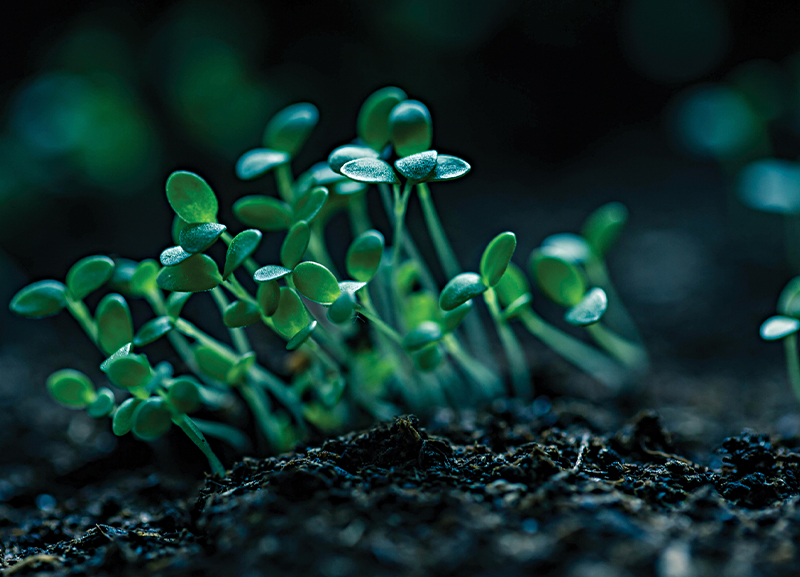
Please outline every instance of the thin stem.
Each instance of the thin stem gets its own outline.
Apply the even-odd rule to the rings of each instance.
[[[504,351],[509,363],[512,383],[515,395],[522,399],[528,399],[532,397],[532,381],[522,347],[510,326],[502,319],[500,309],[494,289],[489,287],[483,296],[493,320]]]
[[[252,349],[245,333],[242,328],[227,328],[235,348],[240,356],[249,353]],[[219,287],[215,287],[211,292],[212,296],[216,303],[222,315],[229,304],[223,292]]]
[[[377,329],[383,334],[399,345],[402,343],[402,338],[400,334],[382,320],[379,317],[375,311],[367,308],[363,304],[356,307],[357,312],[369,320],[373,325]]]
[[[456,256],[448,240],[432,200],[429,188],[426,183],[419,183],[417,187],[425,221],[439,259],[446,276],[452,278],[461,272],[461,268],[459,264]]]
[[[170,331],[167,335],[168,339],[178,355],[191,371],[197,375],[201,375],[200,369],[190,345],[184,336],[176,331]],[[158,316],[167,316],[167,309],[160,289],[156,288],[144,297]]]
[[[594,348],[547,323],[528,306],[523,309],[520,314],[520,319],[529,332],[551,348],[556,353],[605,385],[614,392],[619,391],[627,379],[622,368],[610,358]]]
[[[88,308],[82,300],[74,300],[68,297],[67,302],[67,308],[93,343],[101,350],[98,339],[98,327]]]
[[[209,461],[213,474],[222,477],[225,475],[225,469],[221,462],[214,453],[204,435],[193,421],[186,415],[182,413],[172,415],[172,421],[184,431],[184,432],[203,453]]]
[[[347,205],[351,226],[355,235],[359,235],[365,232],[371,228],[371,224],[368,213],[367,202],[366,196],[363,192],[354,195],[350,198]]]
[[[253,276],[260,266],[252,257],[248,257],[245,261],[243,265],[250,275]],[[232,237],[228,232],[222,232],[221,238],[225,244],[229,247],[234,237]],[[233,275],[231,273],[230,279]]]
[[[798,351],[797,334],[795,333],[785,337],[784,342],[789,380],[795,397],[800,401],[800,355]]]
[[[620,337],[599,322],[585,327],[587,331],[597,344],[607,351],[610,355],[619,361],[634,373],[642,373],[648,370],[649,362],[647,353],[643,348]]]
[[[293,184],[293,177],[291,168],[291,164],[287,162],[276,167],[274,171],[278,191],[283,200],[291,205],[294,199]]]
[[[196,418],[192,420],[199,430],[205,435],[225,442],[241,454],[251,452],[253,448],[250,440],[246,434],[240,430],[232,426],[219,422]]]
[[[333,261],[327,249],[324,239],[324,232],[320,221],[314,221],[310,228],[310,235],[308,249],[314,260],[326,267],[333,273],[336,278],[341,278]]]
[[[469,378],[479,387],[481,395],[484,399],[490,399],[499,395],[502,391],[502,384],[499,378],[496,374],[469,355],[463,348],[457,339],[454,334],[447,334],[443,339],[443,343],[449,353],[456,361]]]
[[[284,449],[284,437],[283,432],[272,414],[271,407],[269,399],[260,387],[253,386],[249,383],[243,383],[239,388],[240,392],[250,408],[257,423],[259,428],[267,439],[272,447],[278,450]]]
[[[270,392],[290,413],[294,419],[299,430],[304,434],[306,430],[302,404],[301,400],[279,379],[274,375],[259,365],[254,365],[248,371],[248,377],[258,385]]]
[[[395,185],[393,188],[395,201],[393,215],[394,213],[394,221],[392,267],[392,274],[395,279],[399,268],[402,249],[404,229],[405,227],[405,217],[409,196],[410,198],[411,186],[408,180],[403,188],[402,195],[399,191],[399,186]],[[397,284],[393,281],[393,285]]]

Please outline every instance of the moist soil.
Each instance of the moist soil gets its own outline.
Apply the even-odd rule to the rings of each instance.
[[[124,475],[101,459],[87,466],[95,471],[53,479],[60,490],[53,495],[21,490],[0,504],[4,575],[289,575],[558,575],[579,576],[656,575],[660,577],[797,575],[800,571],[797,547],[800,531],[800,438],[776,439],[749,431],[726,439],[717,447],[699,448],[667,430],[658,414],[647,410],[625,420],[586,400],[538,398],[530,404],[500,400],[481,412],[442,410],[424,424],[412,414],[346,435],[313,441],[279,457],[241,459],[222,478],[182,474],[174,469],[143,465]]]

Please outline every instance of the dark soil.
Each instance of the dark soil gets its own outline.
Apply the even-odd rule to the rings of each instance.
[[[554,575],[587,576],[650,575],[673,577],[704,575],[797,575],[800,567],[796,543],[800,537],[800,439],[777,440],[749,432],[725,440],[715,451],[701,457],[666,430],[657,414],[645,411],[620,426],[608,428],[608,414],[588,403],[562,399],[553,403],[542,397],[530,404],[499,402],[483,413],[442,411],[424,428],[414,416],[296,449],[293,453],[266,459],[247,458],[235,464],[224,478],[207,478],[199,487],[165,474],[137,473],[88,486],[63,499],[40,495],[35,504],[0,504],[0,518],[5,574],[104,575],[286,575]]]

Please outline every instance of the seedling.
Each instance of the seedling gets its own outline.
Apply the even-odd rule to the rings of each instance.
[[[548,238],[530,259],[530,272],[543,294],[566,307],[566,322],[586,329],[611,357],[549,324],[533,312],[531,284],[512,260],[517,246],[514,232],[502,232],[487,244],[476,273],[461,269],[434,206],[429,184],[459,179],[471,170],[466,160],[432,150],[432,118],[426,106],[392,86],[370,95],[358,114],[356,140],[335,148],[326,159],[296,176],[291,163],[318,123],[318,111],[312,104],[295,104],[278,113],[267,126],[261,146],[241,155],[234,170],[243,181],[274,175],[278,196],[250,195],[235,200],[232,212],[240,224],[220,222],[216,191],[199,174],[176,171],[166,181],[166,200],[174,212],[172,243],[157,258],[136,262],[99,255],[82,259],[67,272],[65,281],[41,280],[20,290],[9,305],[14,312],[35,319],[68,310],[98,347],[100,368],[111,385],[98,390],[87,376],[68,368],[55,372],[46,385],[56,401],[97,418],[111,417],[113,433],[151,441],[177,424],[205,454],[214,473],[224,472],[205,437],[220,439],[240,450],[249,450],[248,438],[232,426],[189,416],[199,411],[212,412],[233,402],[245,402],[263,436],[275,451],[286,449],[313,427],[324,430],[341,427],[361,412],[383,419],[404,409],[422,413],[439,404],[469,405],[506,394],[503,377],[509,374],[514,394],[530,399],[533,389],[526,356],[510,323],[519,320],[533,334],[615,391],[643,363],[644,350],[599,323],[616,302],[602,259],[628,219],[624,207],[615,203],[601,208],[586,223],[582,237],[567,234]],[[416,190],[440,266],[450,281],[440,288],[404,225],[409,198]],[[353,234],[343,263],[334,263],[325,241],[325,227],[332,215],[343,210],[349,216]],[[227,337],[209,334],[183,315],[184,304],[195,297],[216,309],[227,329]],[[249,342],[266,332],[285,342],[285,365],[267,366]],[[508,371],[498,371],[489,346],[489,334],[475,309],[480,300],[485,303],[506,356]],[[371,188],[377,188],[392,230],[376,231],[367,211]],[[154,364],[147,355],[149,345],[162,339],[170,341],[176,355]],[[143,298],[155,316],[135,328],[128,301]],[[265,235],[283,235],[279,254],[265,254],[260,243]],[[103,286],[112,288],[91,313],[85,299]]]
[[[784,344],[789,381],[796,398],[800,401],[800,354],[798,350],[797,334],[800,329],[800,277],[796,277],[788,283],[779,296],[777,308],[778,314],[767,319],[760,327],[760,337],[767,341],[783,340]]]

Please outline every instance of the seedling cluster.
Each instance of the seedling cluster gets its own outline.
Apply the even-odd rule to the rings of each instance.
[[[580,233],[548,236],[528,258],[528,273],[544,296],[565,308],[564,321],[585,330],[597,348],[550,324],[533,310],[533,290],[524,270],[512,262],[517,243],[513,232],[501,232],[487,244],[475,273],[463,270],[441,225],[429,185],[461,178],[471,170],[465,159],[432,150],[432,122],[427,107],[393,86],[374,92],[361,107],[356,124],[357,139],[334,149],[328,158],[295,177],[291,163],[318,123],[318,109],[308,102],[292,105],[275,115],[265,130],[262,147],[243,153],[234,170],[243,181],[274,175],[278,196],[252,195],[237,199],[232,212],[244,228],[235,234],[218,219],[218,196],[199,174],[176,171],[166,181],[166,197],[175,214],[172,245],[155,260],[133,261],[92,255],[71,266],[64,281],[40,280],[20,290],[9,305],[13,312],[35,319],[69,311],[102,353],[100,368],[114,388],[96,388],[87,376],[72,369],[57,370],[46,383],[54,399],[97,418],[111,417],[113,433],[152,440],[179,426],[207,457],[214,473],[224,472],[205,437],[219,438],[245,451],[249,439],[230,424],[188,416],[201,408],[211,412],[239,398],[247,405],[260,431],[274,450],[287,449],[312,426],[326,431],[343,426],[361,412],[384,419],[405,409],[424,413],[437,405],[470,406],[507,393],[503,377],[509,376],[514,395],[531,399],[533,392],[528,365],[513,324],[519,325],[615,392],[647,367],[647,355],[609,280],[604,259],[625,225],[628,211],[618,203],[605,204],[589,216]],[[438,262],[449,281],[441,289],[406,229],[406,209],[413,193],[417,193]],[[259,329],[270,331],[285,341],[291,360],[291,374],[280,376],[258,356],[249,342]],[[325,244],[326,226],[332,215],[346,211],[353,232],[341,275]],[[228,338],[207,333],[181,314],[187,301],[203,292],[227,328]],[[391,246],[370,221],[367,203],[375,188],[391,226]],[[153,362],[144,351],[152,342],[168,338],[178,358]],[[259,248],[264,234],[283,234],[280,252],[261,265]],[[491,355],[490,334],[475,304],[484,302],[506,359]],[[135,328],[128,301],[143,298],[155,317]],[[92,314],[84,299],[105,285],[114,291],[104,296]],[[212,254],[221,243],[227,247],[221,269]]]

